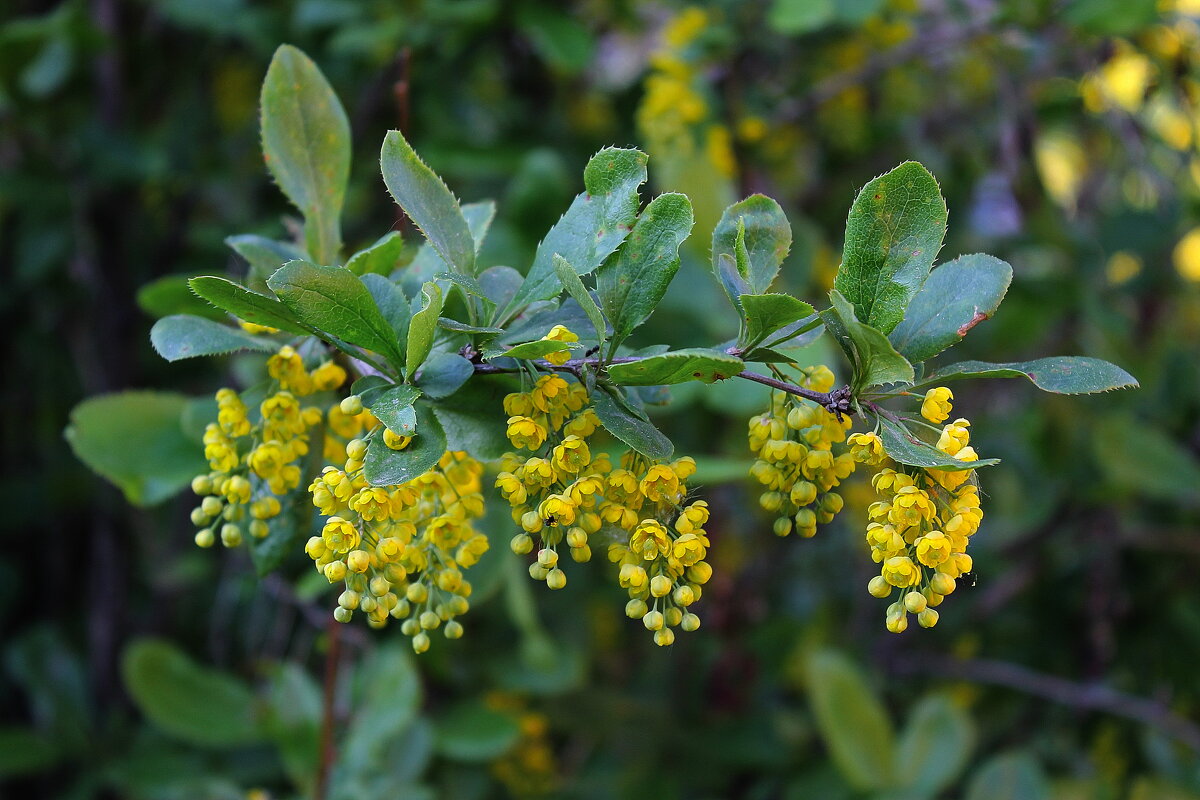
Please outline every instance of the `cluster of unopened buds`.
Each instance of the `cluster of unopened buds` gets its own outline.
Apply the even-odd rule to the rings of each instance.
[[[848,416],[840,417],[815,403],[780,392],[775,392],[770,411],[750,418],[748,436],[749,447],[757,457],[749,473],[766,489],[759,497],[761,508],[777,515],[773,528],[777,535],[786,536],[794,531],[806,538],[815,535],[818,524],[830,523],[844,505],[843,496],[832,490],[855,471],[855,461],[842,445],[852,421]],[[804,371],[800,384],[813,391],[826,392],[833,388],[834,376],[826,366],[819,366]]]
[[[270,521],[282,513],[281,497],[300,486],[303,460],[309,451],[309,430],[321,423],[324,414],[318,406],[301,406],[301,398],[317,393],[336,390],[347,380],[343,367],[326,360],[309,373],[300,355],[287,345],[267,360],[271,383],[266,396],[253,410],[232,388],[217,391],[218,421],[208,424],[204,433],[204,452],[211,471],[194,477],[192,490],[203,499],[190,516],[199,529],[194,539],[200,547],[212,547],[218,536],[226,547],[236,547],[244,541],[244,531],[259,539],[270,533]]]
[[[922,627],[933,627],[940,617],[936,607],[956,588],[958,580],[972,571],[972,558],[966,552],[971,536],[978,531],[983,515],[972,469],[951,470],[887,467],[881,440],[876,433],[853,434],[849,440],[854,458],[864,464],[883,467],[872,477],[872,484],[883,499],[869,506],[866,536],[873,560],[880,565],[880,574],[871,579],[867,590],[877,598],[896,598],[886,609],[886,628],[894,633],[906,630],[910,613]],[[971,462],[979,459],[969,442],[969,421],[961,418],[943,426],[936,448],[960,461]],[[920,412],[931,423],[942,424],[950,417],[952,395],[950,390],[940,386],[927,392]]]

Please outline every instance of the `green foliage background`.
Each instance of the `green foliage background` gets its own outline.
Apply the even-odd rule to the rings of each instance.
[[[413,661],[397,634],[343,630],[334,711],[338,733],[331,797],[500,797],[538,792],[567,797],[1183,798],[1200,796],[1197,573],[1200,506],[1200,289],[1171,258],[1177,240],[1200,220],[1190,152],[1128,109],[1088,110],[1078,82],[1124,48],[1148,53],[1158,70],[1146,93],[1194,109],[1195,40],[1174,52],[1161,43],[1181,16],[1154,3],[1102,0],[951,5],[868,1],[706,2],[703,29],[685,48],[709,121],[731,132],[733,175],[702,146],[690,152],[652,119],[644,98],[663,26],[682,11],[673,4],[475,0],[427,2],[18,1],[0,29],[0,307],[8,322],[3,388],[3,555],[0,559],[0,778],[28,796],[172,798],[306,795],[316,781],[329,598],[319,584],[257,579],[244,553],[204,554],[192,546],[186,497],[139,511],[77,461],[61,433],[81,398],[112,391],[166,387],[197,396],[238,374],[241,360],[164,364],[147,343],[156,316],[202,308],[173,277],[244,269],[222,241],[233,231],[277,236],[292,213],[262,167],[257,126],[258,83],[277,44],[296,43],[319,63],[348,108],[354,149],[343,236],[356,249],[399,222],[371,156],[386,130],[398,126],[465,202],[496,198],[500,211],[480,262],[525,267],[543,233],[571,202],[585,159],[606,144],[647,148],[656,191],[683,190],[695,200],[699,231],[710,231],[726,202],[759,190],[781,201],[798,236],[781,283],[810,300],[830,287],[854,190],[901,161],[918,158],[939,177],[951,220],[942,259],[986,250],[1008,260],[1016,273],[1005,305],[961,346],[960,357],[1025,359],[1069,351],[1122,363],[1142,381],[1141,391],[1077,399],[1038,394],[1022,382],[978,382],[956,394],[981,454],[1005,459],[984,476],[986,522],[974,548],[979,585],[952,596],[936,630],[887,635],[865,586],[871,566],[860,543],[866,492],[848,493],[849,511],[812,541],[776,540],[746,483],[745,419],[766,402],[752,385],[680,386],[655,421],[702,464],[719,574],[703,602],[705,627],[663,651],[620,615],[620,595],[600,568],[549,601],[504,551],[509,521],[502,512],[467,637]],[[633,339],[683,347],[718,343],[737,328],[707,270],[707,237],[696,234],[664,307]],[[193,440],[137,442],[114,421],[102,451],[156,460],[167,483]],[[1064,193],[1046,156],[1046,142],[1064,142],[1077,180]],[[162,486],[132,479],[122,487],[132,498],[163,499]],[[553,753],[548,775],[520,759],[538,746]],[[1118,251],[1143,264],[1132,277],[1112,268]],[[176,413],[185,399],[165,397],[145,413]]]

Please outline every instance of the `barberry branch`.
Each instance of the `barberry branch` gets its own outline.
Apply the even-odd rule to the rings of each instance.
[[[774,389],[810,400],[840,417],[851,413],[852,409],[853,394],[849,386],[843,386],[830,392],[818,392],[781,380],[749,371],[743,371],[731,376],[768,386]],[[561,365],[545,365],[555,371],[567,372],[581,379],[583,370],[609,364],[629,363],[644,360],[639,357],[620,357],[607,360],[596,358],[585,358],[569,360]],[[496,374],[513,373],[519,371],[520,367],[507,367],[479,362],[474,362],[475,374]]]

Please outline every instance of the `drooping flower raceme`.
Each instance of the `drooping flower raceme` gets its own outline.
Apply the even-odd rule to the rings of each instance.
[[[309,451],[309,431],[321,423],[324,414],[316,405],[302,406],[300,398],[339,388],[347,379],[343,367],[326,360],[309,373],[300,355],[287,345],[267,360],[271,381],[266,396],[254,407],[248,407],[243,397],[230,388],[217,391],[217,420],[204,429],[204,451],[211,470],[194,478],[191,488],[203,500],[190,516],[199,529],[194,540],[202,547],[213,546],[218,536],[226,547],[242,544],[245,532],[258,539],[269,535],[271,521],[282,512],[281,497],[298,488],[303,478],[303,462]]]

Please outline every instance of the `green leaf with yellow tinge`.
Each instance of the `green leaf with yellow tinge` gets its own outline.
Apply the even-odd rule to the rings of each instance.
[[[856,197],[847,219],[843,258],[833,286],[853,304],[858,319],[886,335],[902,321],[910,302],[925,281],[941,246],[946,229],[947,210],[936,179],[918,162],[907,162],[867,183]]]
[[[740,359],[717,350],[697,348],[666,352],[630,362],[611,364],[605,369],[613,382],[622,385],[654,386],[675,384],[690,381],[709,383],[727,379],[740,373],[746,367]]]
[[[305,238],[308,252],[316,261],[326,265],[335,263],[341,245],[340,218],[349,172],[351,147],[349,121],[335,93],[316,65],[300,49],[283,44],[275,52],[262,87],[260,102],[263,153],[268,168],[283,192],[305,217]]]
[[[444,298],[441,288],[433,280],[423,284],[421,309],[412,316],[408,329],[407,350],[405,373],[410,379],[417,371],[431,352],[438,325],[439,317],[443,306]]]

